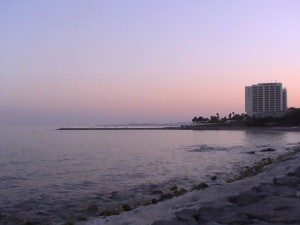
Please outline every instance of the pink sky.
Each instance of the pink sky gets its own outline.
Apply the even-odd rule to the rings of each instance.
[[[282,82],[288,91],[288,106],[300,107],[299,73],[300,69],[300,2],[296,0],[202,1],[140,1],[134,0],[126,1],[35,1],[6,1],[0,3],[0,49],[0,119],[3,124],[22,125],[84,125],[137,122],[165,122],[190,121],[195,116],[209,116],[218,112],[224,117],[231,112],[244,113],[244,86],[252,84],[275,81]]]

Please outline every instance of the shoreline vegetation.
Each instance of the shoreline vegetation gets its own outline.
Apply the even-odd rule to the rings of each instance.
[[[267,158],[257,162],[252,166],[246,168],[236,174],[228,178],[224,184],[210,186],[205,183],[201,183],[193,187],[190,191],[186,190],[181,190],[177,186],[170,189],[170,193],[159,193],[162,197],[158,200],[154,201],[132,208],[129,205],[125,204],[118,209],[105,209],[100,213],[98,208],[95,204],[90,206],[86,209],[95,216],[93,220],[82,222],[79,221],[79,224],[96,225],[100,225],[104,224],[111,225],[125,224],[140,225],[163,225],[210,224],[214,225],[227,224],[300,224],[300,204],[298,198],[300,198],[300,192],[298,188],[300,187],[300,146],[296,146],[291,148],[287,148],[287,153],[280,155],[273,159]],[[77,224],[78,220],[75,222],[69,222],[65,224]],[[294,201],[298,201],[297,205]]]
[[[137,124],[132,126],[130,125],[117,125],[89,127],[61,127],[56,130],[66,131],[71,130],[244,130],[263,129],[267,129],[283,131],[300,131],[300,108],[290,108],[289,110],[279,116],[272,116],[268,115],[262,116],[257,116],[250,117],[244,113],[240,114],[237,114],[233,112],[226,117],[221,118],[218,112],[215,116],[210,116],[210,118],[206,118],[201,116],[192,118],[192,124],[186,125],[177,125],[173,126],[167,125],[162,125],[156,124],[152,126],[149,124],[145,126]]]

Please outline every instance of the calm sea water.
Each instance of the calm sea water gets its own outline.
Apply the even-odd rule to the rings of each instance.
[[[189,189],[193,184],[210,181],[211,176],[217,175],[217,182],[223,182],[223,178],[233,174],[243,167],[267,157],[272,157],[287,152],[286,148],[300,143],[300,133],[294,132],[224,131],[157,130],[65,131],[58,131],[53,128],[0,128],[0,224],[22,224],[25,220],[42,221],[42,224],[58,224],[64,222],[83,210],[89,205],[95,204],[101,207],[115,207],[124,203],[129,203],[133,205],[150,194],[153,189],[165,190],[175,185]],[[261,152],[261,150],[270,147],[276,149],[276,152]],[[255,151],[257,154],[246,154],[250,151]]]

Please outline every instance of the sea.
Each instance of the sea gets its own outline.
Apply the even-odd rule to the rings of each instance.
[[[34,224],[63,224],[69,221],[74,221],[82,215],[81,219],[90,220],[96,216],[86,213],[88,206],[95,205],[100,209],[120,208],[123,203],[135,208],[155,197],[154,190],[158,190],[165,193],[175,186],[189,190],[196,184],[204,182],[210,185],[219,185],[249,166],[264,159],[273,158],[286,153],[294,146],[300,146],[300,132],[295,132],[264,130],[217,130],[212,131],[204,130],[75,130],[61,131],[53,127],[1,127],[0,132],[0,224],[12,225],[29,223]],[[270,148],[276,151],[262,151]]]

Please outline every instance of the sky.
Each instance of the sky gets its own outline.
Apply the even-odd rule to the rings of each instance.
[[[245,86],[264,82],[282,82],[288,93],[288,107],[300,107],[300,0],[188,0],[117,0],[44,0],[1,0],[0,5],[0,125],[43,125],[64,126],[154,122],[159,123],[166,122],[191,121],[194,116],[209,116],[218,113],[222,116],[227,116],[230,112],[245,113],[244,90]]]

